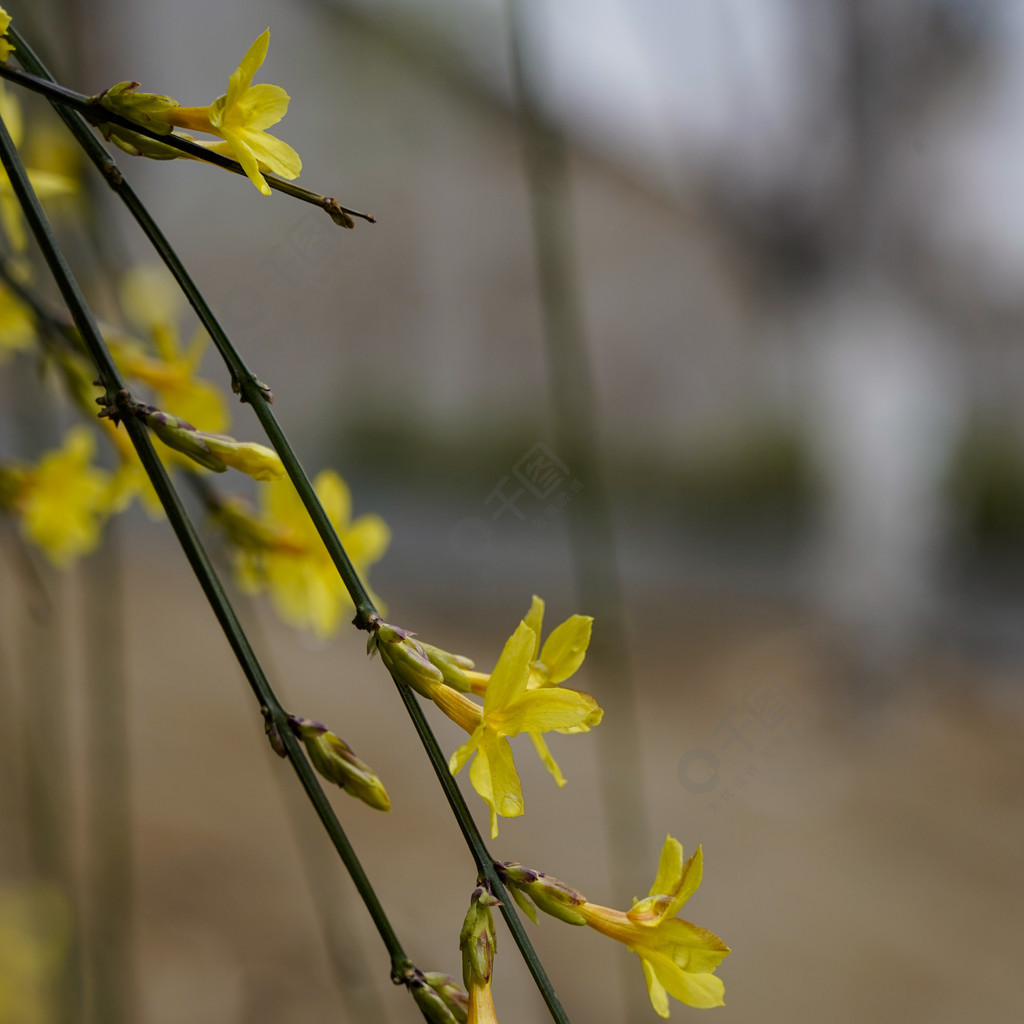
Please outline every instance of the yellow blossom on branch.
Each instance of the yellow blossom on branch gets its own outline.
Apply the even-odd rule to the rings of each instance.
[[[533,630],[535,637],[534,648],[530,660],[530,671],[527,685],[529,690],[557,686],[573,675],[582,664],[590,641],[593,620],[591,616],[574,615],[556,627],[541,646],[545,604],[541,598],[534,595],[528,612],[523,621]],[[529,732],[530,737],[539,756],[559,787],[567,783],[541,733]],[[464,674],[468,687],[475,693],[485,694],[490,680],[489,674],[465,669]],[[571,728],[555,730],[561,732],[583,732],[600,722],[603,712],[598,707],[592,717]]]
[[[17,252],[23,252],[27,246],[27,242],[20,202],[16,196],[8,176],[0,166],[0,222],[11,246]],[[77,188],[75,181],[67,176],[39,168],[25,168],[33,189],[39,199],[43,200],[74,193]],[[12,141],[16,147],[20,147],[23,140],[23,130],[20,103],[0,85],[0,112]]]
[[[213,507],[213,516],[236,544],[235,571],[240,584],[249,594],[267,590],[278,613],[288,624],[313,631],[318,637],[327,638],[337,630],[343,615],[352,609],[352,602],[323,543],[292,484],[287,480],[271,483],[261,490],[261,511],[258,515],[235,498]],[[314,490],[357,572],[364,577],[369,566],[380,559],[390,542],[390,530],[382,518],[372,513],[351,519],[351,494],[344,480],[333,470],[324,470],[313,480]]]
[[[491,838],[498,835],[497,816],[514,817],[524,813],[522,790],[508,738],[523,732],[538,734],[550,731],[579,731],[581,726],[598,722],[603,712],[590,694],[557,687],[528,688],[537,634],[522,621],[505,645],[485,690],[483,708],[465,694],[444,683],[442,670],[432,663],[425,647],[405,631],[380,623],[371,636],[371,644],[377,649],[394,677],[431,699],[445,715],[470,734],[468,741],[450,757],[449,768],[454,775],[473,759],[469,780],[489,807]]]
[[[238,161],[249,179],[263,194],[269,196],[272,192],[262,175],[261,170],[288,179],[299,177],[302,165],[298,152],[265,130],[283,119],[291,98],[282,87],[266,83],[252,85],[252,79],[266,58],[270,35],[268,28],[254,42],[229,78],[227,92],[207,107],[183,107],[170,97],[136,92],[137,83],[122,82],[95,98],[94,102],[163,134],[176,127],[218,136],[223,142],[199,144]],[[107,125],[104,129],[123,147],[142,155],[165,159],[186,154],[116,126]]]
[[[10,353],[29,350],[36,336],[36,328],[31,312],[9,288],[0,285],[0,363],[4,362]]]
[[[0,62],[6,62],[10,55],[15,50],[15,46],[7,37],[7,33],[11,23],[12,19],[3,7],[0,7]]]
[[[40,547],[54,565],[63,568],[98,546],[102,527],[109,510],[109,473],[92,465],[95,448],[94,434],[87,427],[79,426],[69,431],[61,448],[47,454],[34,466],[0,467],[0,504],[12,510],[25,536]]]
[[[702,874],[702,850],[700,846],[684,864],[682,845],[668,835],[661,854],[657,876],[646,899],[635,902],[630,911],[622,912],[587,902],[571,907],[589,926],[602,934],[621,942],[640,956],[652,1006],[660,1017],[669,1017],[669,995],[690,1006],[704,1009],[724,1004],[724,984],[713,972],[731,950],[717,935],[675,916],[700,885]]]

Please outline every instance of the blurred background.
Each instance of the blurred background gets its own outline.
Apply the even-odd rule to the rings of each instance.
[[[570,784],[558,791],[529,750],[517,748],[528,814],[503,822],[493,852],[559,876],[598,903],[624,908],[651,885],[665,833],[705,850],[705,884],[682,914],[730,943],[720,1021],[1017,1021],[1024,822],[1024,628],[1024,200],[1024,6],[1007,0],[425,0],[35,1],[5,5],[63,83],[90,95],[126,78],[191,105],[211,102],[256,35],[271,26],[270,53],[257,79],[285,86],[293,105],[275,132],[303,156],[302,184],[379,218],[346,233],[317,210],[198,164],[116,159],[177,248],[250,366],[274,388],[277,413],[310,472],[331,465],[352,484],[355,512],[378,511],[393,529],[391,550],[370,576],[393,620],[489,669],[535,592],[547,599],[548,628],[577,611],[596,615],[594,648],[578,679],[610,711],[599,731],[552,742]],[[385,952],[289,773],[267,748],[258,711],[168,527],[135,511],[117,523],[109,546],[70,573],[55,574],[4,526],[0,574],[0,1021],[219,1022],[418,1020],[413,1002],[389,983]],[[331,724],[386,779],[394,810],[384,817],[340,794],[332,798],[411,957],[425,968],[459,974],[458,934],[475,871],[390,682],[351,629],[322,644],[280,626],[263,600],[239,606],[288,708]],[[653,1021],[637,957],[594,934],[546,919],[530,930],[572,1020]],[[20,458],[54,427],[39,410],[33,366],[3,367],[0,455]],[[510,939],[500,924],[495,1000],[503,1022],[547,1019]],[[153,261],[123,209],[93,181],[92,217],[113,250]],[[126,744],[117,774],[96,785],[112,720]],[[102,610],[121,625],[123,649],[95,639]],[[29,107],[28,131],[57,132],[57,121],[42,105]],[[79,997],[61,1007],[51,980],[63,970]],[[260,437],[246,408],[236,409],[236,436]],[[456,728],[436,722],[446,753],[461,741]]]

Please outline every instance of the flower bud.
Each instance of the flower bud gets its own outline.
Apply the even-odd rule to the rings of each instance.
[[[344,742],[321,723],[289,715],[289,724],[293,732],[305,745],[314,768],[324,777],[340,786],[352,795],[372,807],[386,811],[390,809],[390,799],[381,781],[369,766],[362,762]]]
[[[444,683],[443,671],[432,663],[422,643],[416,640],[411,632],[379,621],[371,631],[367,646],[370,655],[377,651],[394,679],[398,682],[409,686],[423,697],[431,698],[433,689]]]
[[[451,1012],[456,1021],[460,1024],[465,1024],[468,1012],[469,1002],[468,995],[458,984],[455,978],[449,975],[438,972],[424,972],[423,977],[427,984],[439,995]]]
[[[445,999],[426,979],[425,975],[418,973],[408,983],[408,987],[413,997],[426,1019],[433,1024],[464,1024],[466,1019],[465,1014],[460,1018],[455,1015]]]
[[[278,727],[268,710],[264,710],[265,724],[265,732],[272,748],[277,755],[282,758],[287,758],[287,750]]]
[[[452,688],[464,693],[472,691],[472,686],[466,670],[474,670],[475,663],[467,657],[445,651],[431,644],[422,641],[420,645],[431,663],[442,672],[444,683]]]
[[[540,910],[569,924],[584,925],[586,920],[572,908],[587,902],[583,895],[557,879],[514,862],[504,862],[498,866],[502,879],[510,889],[517,902],[532,919],[536,920],[535,915],[520,898],[528,896]]]
[[[277,453],[267,447],[250,442],[240,442],[232,437],[200,431],[186,421],[154,407],[133,403],[132,410],[160,439],[164,444],[214,472],[225,472],[230,466],[258,480],[278,479],[284,475],[284,467]]]
[[[481,885],[473,891],[469,908],[460,933],[460,946],[463,962],[463,979],[467,988],[489,984],[497,943],[491,906],[500,905],[499,900]]]
[[[124,81],[118,83],[99,94],[91,98],[91,102],[160,134],[169,134],[173,129],[167,114],[179,105],[177,101],[166,95],[136,92],[141,83],[133,81]]]

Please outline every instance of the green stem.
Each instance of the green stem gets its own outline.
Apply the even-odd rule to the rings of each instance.
[[[280,733],[291,764],[355,884],[390,955],[394,976],[401,976],[411,965],[344,831],[299,744],[288,726],[287,715],[274,693],[175,490],[154,449],[145,426],[133,417],[126,417],[124,424],[184,551],[260,706]],[[77,328],[96,365],[109,402],[124,388],[124,383],[37,199],[4,123],[0,117],[0,157],[15,194]]]
[[[174,134],[163,135],[99,105],[90,97],[60,85],[32,66],[39,61],[33,52],[30,57],[23,49],[24,41],[12,27],[7,34],[17,42],[16,54],[24,66],[36,73],[27,73],[0,62],[0,76],[25,88],[45,96],[51,103],[76,110],[93,125],[114,124],[178,150],[194,159],[215,165],[238,175],[247,176],[238,161]],[[354,228],[353,217],[376,223],[374,216],[343,206],[337,199],[320,194],[269,173],[264,173],[264,179],[271,188],[321,208],[341,227]]]
[[[277,450],[353,600],[357,610],[355,625],[367,630],[377,617],[375,608],[319,502],[308,479],[269,406],[272,396],[241,359],[165,236],[81,118],[61,105],[61,99],[53,99],[55,108],[96,165],[127,206],[179,284],[219,350],[244,401],[250,402],[274,446]],[[461,793],[415,696],[399,685],[399,691],[471,851],[480,874],[490,882],[495,895],[502,900],[502,914],[556,1024],[569,1024],[568,1018],[514,909]],[[49,79],[49,73],[19,35],[16,39],[20,61],[37,74]],[[273,705],[266,703],[291,754],[294,743],[289,729],[278,719]]]
[[[514,908],[513,903],[496,870],[494,860],[486,846],[456,781],[451,774],[448,764],[426,719],[416,696],[410,688],[396,681],[396,686],[410,716],[476,864],[479,874],[489,882],[493,893],[501,902],[500,909],[515,942],[554,1021],[558,1024],[569,1024],[569,1019],[556,994],[553,986]]]
[[[54,107],[86,153],[124,203],[177,282],[220,353],[231,375],[233,389],[241,393],[242,400],[251,404],[271,443],[278,453],[356,608],[356,625],[365,630],[376,617],[376,608],[343,547],[305,471],[270,407],[272,395],[245,364],[172,246],[102,145],[81,117],[54,100]],[[33,81],[49,80],[51,76],[34,52],[12,28],[9,33],[16,43],[19,60],[38,76]]]

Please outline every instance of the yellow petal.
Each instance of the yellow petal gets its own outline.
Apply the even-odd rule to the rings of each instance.
[[[358,566],[378,561],[383,555],[390,543],[392,533],[383,518],[375,514],[366,514],[358,518],[341,536],[342,543],[354,563]]]
[[[523,620],[534,632],[536,636],[536,641],[534,651],[530,661],[537,660],[540,644],[540,638],[542,634],[543,620],[545,605],[543,600],[535,594],[531,599],[531,607]]]
[[[255,40],[246,53],[237,69],[230,75],[227,93],[220,99],[224,100],[222,109],[229,109],[236,105],[244,92],[250,87],[255,73],[261,66],[265,60],[269,45],[270,33],[268,28]],[[211,107],[211,121],[215,125],[219,123],[214,120],[213,109],[220,101],[216,101]]]
[[[351,514],[351,492],[346,483],[337,472],[328,469],[320,472],[313,481],[314,489],[332,525],[340,532],[345,531],[349,525]]]
[[[659,861],[658,871],[649,893],[650,897],[662,894],[674,894],[682,876],[682,868],[684,851],[682,845],[674,838],[669,835],[664,842]]]
[[[302,163],[300,156],[290,145],[264,131],[253,131],[246,127],[235,130],[258,162],[258,166],[265,171],[290,180],[298,177],[301,173]]]
[[[223,130],[224,141],[230,149],[230,155],[240,163],[244,172],[249,179],[262,194],[266,196],[271,195],[271,190],[260,172],[256,157],[250,149],[241,133],[237,131]],[[210,149],[220,150],[222,146],[216,145]]]
[[[181,294],[168,273],[162,266],[151,265],[135,267],[126,272],[120,281],[119,296],[122,308],[129,323],[142,330],[148,331],[158,324],[175,324],[181,304]]]
[[[647,984],[649,997],[653,1008],[658,1015],[663,1018],[668,1018],[670,1014],[668,995],[663,985],[658,981],[653,968],[645,958],[640,959]]]
[[[562,774],[558,765],[555,761],[548,748],[543,736],[537,733],[531,732],[529,735],[540,758],[560,788],[566,784],[566,780]]]
[[[261,83],[248,89],[236,105],[225,113],[225,123],[250,130],[261,131],[280,121],[286,115],[290,101],[290,95],[280,86],[267,83]]]
[[[670,957],[676,965],[690,973],[712,973],[732,950],[714,933],[679,918],[671,918],[657,927],[657,938],[660,951]]]
[[[574,615],[554,629],[545,642],[540,654],[540,660],[547,669],[547,680],[549,685],[555,685],[570,677],[580,666],[583,661],[590,641],[593,618],[589,616]]]
[[[529,674],[529,665],[536,641],[534,632],[521,621],[515,632],[506,643],[489,680],[484,697],[484,715],[487,717],[507,707],[516,697],[525,692]],[[533,731],[546,731],[543,729],[536,729]]]
[[[77,191],[77,183],[71,178],[60,173],[37,169],[27,169],[27,175],[39,199],[46,199],[58,196],[72,194]]]
[[[230,438],[204,434],[203,437],[207,445],[224,464],[245,473],[257,480],[272,480],[284,477],[285,471],[279,456],[271,448],[252,442],[240,442]]]
[[[524,808],[520,782],[515,766],[510,746],[504,738],[495,736],[485,729],[478,747],[477,756],[470,769],[470,780],[476,790],[491,809],[491,839],[498,835],[496,816],[511,817],[522,815]]]
[[[465,765],[476,750],[483,732],[482,726],[469,735],[469,739],[452,754],[449,760],[449,770],[452,775],[456,775]]]
[[[692,973],[682,970],[665,957],[655,956],[650,959],[656,978],[672,996],[687,1005],[698,1008],[708,1008],[724,1005],[724,983],[712,973]]]
[[[593,715],[597,706],[593,698],[587,694],[560,688],[546,688],[524,692],[508,707],[489,715],[486,708],[486,703],[494,683],[493,674],[485,695],[485,717],[503,735],[512,736],[522,732],[538,733],[575,727]]]

